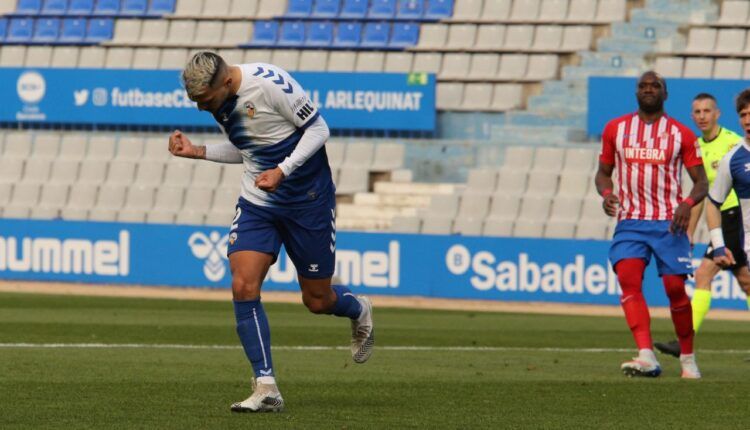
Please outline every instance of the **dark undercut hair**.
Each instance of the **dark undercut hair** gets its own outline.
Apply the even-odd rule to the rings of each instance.
[[[737,113],[739,113],[750,105],[750,89],[745,89],[737,96],[736,101],[736,109]]]

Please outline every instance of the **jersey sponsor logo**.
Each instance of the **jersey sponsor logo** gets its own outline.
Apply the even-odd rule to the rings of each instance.
[[[659,148],[644,148],[626,147],[624,149],[625,155],[625,159],[630,163],[666,164],[666,150]]]
[[[306,102],[296,113],[296,115],[302,120],[306,120],[313,113],[315,109],[311,106],[309,102]]]

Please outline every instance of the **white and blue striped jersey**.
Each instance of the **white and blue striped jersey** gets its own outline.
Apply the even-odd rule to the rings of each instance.
[[[313,206],[324,201],[323,197],[335,191],[324,146],[282,181],[278,189],[271,194],[255,187],[255,179],[262,172],[276,167],[292,153],[307,127],[315,122],[320,114],[299,83],[280,67],[264,63],[238,65],[243,76],[237,94],[229,99],[213,115],[222,131],[242,155],[245,170],[242,179],[241,195],[246,200],[257,205],[271,207],[297,207]]]
[[[747,240],[750,229],[750,147],[743,139],[742,143],[737,145],[726,154],[720,161],[716,177],[708,195],[710,200],[720,207],[724,202],[730,193],[733,188],[739,200],[739,204],[743,219],[743,227],[744,235],[742,243],[744,251],[750,255],[750,241]]]

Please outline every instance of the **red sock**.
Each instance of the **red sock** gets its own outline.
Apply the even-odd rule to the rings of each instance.
[[[692,310],[690,301],[685,291],[685,275],[665,275],[662,278],[670,304],[671,315],[676,334],[680,344],[682,354],[693,354],[693,344],[694,332],[692,318]]]
[[[650,314],[644,297],[642,293],[642,285],[643,275],[646,265],[642,259],[625,259],[618,262],[615,268],[622,291],[621,304],[625,314],[626,320],[631,330],[638,349],[652,349],[652,342],[650,330]]]

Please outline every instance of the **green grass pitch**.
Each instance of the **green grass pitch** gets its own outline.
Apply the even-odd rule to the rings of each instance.
[[[265,304],[272,326],[275,369],[288,408],[282,414],[230,414],[229,405],[250,395],[250,369],[236,338],[231,304],[218,302],[0,294],[0,429],[246,429],[251,428],[334,429],[613,428],[643,429],[648,428],[747,428],[747,402],[750,391],[750,325],[744,323],[707,320],[697,340],[699,364],[705,378],[700,381],[681,381],[677,360],[661,355],[663,375],[656,379],[628,379],[619,373],[619,364],[633,355],[632,341],[623,318],[458,312],[375,308],[377,347],[369,363],[354,365],[346,348],[349,334],[348,322],[334,317],[310,315],[301,305]],[[671,322],[657,319],[652,323],[656,339],[671,339]],[[132,344],[126,347],[82,348],[81,344]],[[221,345],[224,349],[169,347],[163,345]],[[20,344],[74,344],[78,347],[43,348]]]

